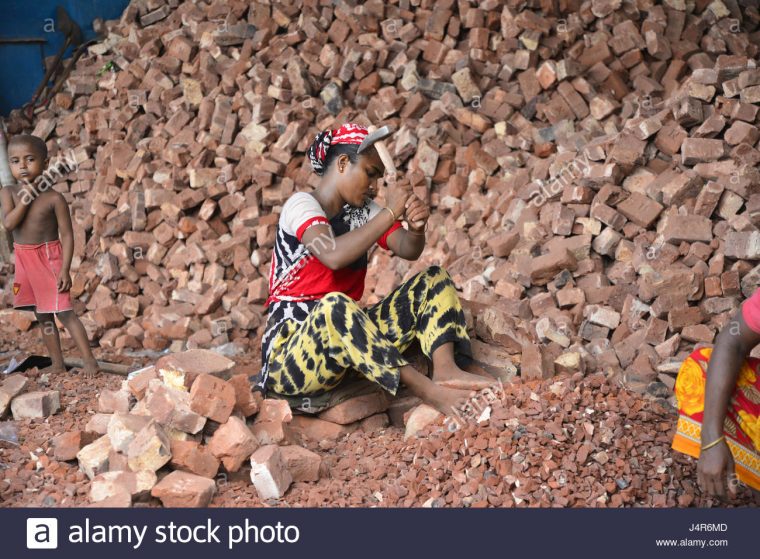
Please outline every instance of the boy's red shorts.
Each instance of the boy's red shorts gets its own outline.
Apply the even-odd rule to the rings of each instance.
[[[34,245],[14,244],[15,256],[15,274],[13,288],[15,308],[28,308],[33,307],[38,313],[56,313],[71,310],[72,306],[69,292],[59,293],[57,287],[58,276],[62,267],[62,246],[60,240]]]

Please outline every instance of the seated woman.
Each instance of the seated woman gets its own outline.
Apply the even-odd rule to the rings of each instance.
[[[754,491],[755,498],[760,504],[760,360],[748,357],[753,348],[760,343],[760,289],[742,304],[741,308],[719,333],[714,349],[706,348],[695,350],[682,364],[675,385],[675,392],[679,409],[677,432],[672,445],[674,449],[698,458],[698,483],[706,494],[721,498],[736,494],[737,480],[747,485]]]
[[[313,193],[297,192],[285,202],[279,219],[269,281],[269,316],[262,342],[262,370],[253,380],[254,388],[287,396],[307,396],[322,394],[337,386],[351,368],[395,396],[401,382],[422,400],[446,414],[469,394],[469,390],[485,388],[491,384],[486,378],[459,369],[454,356],[471,356],[462,308],[449,274],[436,265],[413,277],[371,308],[363,309],[357,304],[363,293],[368,251],[374,243],[407,260],[417,260],[424,247],[428,208],[405,187],[390,177],[385,208],[374,202],[375,181],[385,172],[375,147],[356,153],[367,134],[367,128],[354,124],[348,124],[318,134],[308,152],[314,171],[323,178]],[[401,354],[416,339],[423,353],[432,360],[434,373],[431,379],[415,370]],[[401,217],[406,219],[408,230],[401,226]]]

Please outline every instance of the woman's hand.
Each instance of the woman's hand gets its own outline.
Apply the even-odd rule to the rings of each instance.
[[[733,477],[735,473],[734,459],[726,441],[724,440],[715,446],[701,452],[697,468],[698,482],[702,491],[710,496],[724,498],[730,493],[732,498],[736,496],[736,489]]]
[[[408,200],[406,205],[405,216],[409,229],[416,231],[420,231],[424,229],[430,216],[430,211],[428,205],[421,200],[416,195],[412,194]]]
[[[405,213],[407,201],[412,194],[411,186],[408,181],[404,179],[400,179],[395,175],[387,172],[384,178],[387,185],[386,200],[386,204],[393,212],[398,220]]]

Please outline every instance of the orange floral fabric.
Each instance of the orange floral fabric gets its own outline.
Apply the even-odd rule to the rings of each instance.
[[[735,390],[731,398],[724,427],[726,438],[735,460],[737,476],[740,480],[756,490],[760,490],[760,359],[750,358],[744,362],[740,371]],[[701,348],[693,352],[681,365],[675,385],[675,393],[678,404],[679,416],[677,431],[672,445],[674,449],[698,458],[701,446],[701,427],[704,415],[704,402],[707,371],[712,348]]]

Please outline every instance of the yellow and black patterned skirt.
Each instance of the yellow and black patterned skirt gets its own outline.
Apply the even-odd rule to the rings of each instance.
[[[372,308],[362,309],[353,299],[342,293],[332,292],[320,299],[303,322],[286,319],[275,336],[269,351],[267,389],[286,396],[321,394],[339,384],[350,368],[395,395],[399,385],[400,368],[408,363],[402,354],[416,339],[427,358],[441,345],[452,341],[456,357],[466,360],[471,357],[470,341],[466,331],[464,314],[451,277],[440,266],[433,266],[409,279]]]

